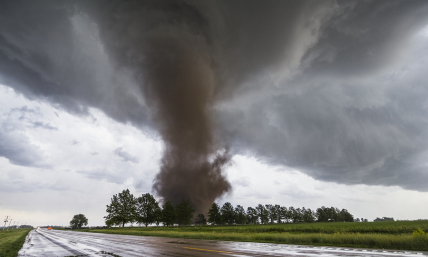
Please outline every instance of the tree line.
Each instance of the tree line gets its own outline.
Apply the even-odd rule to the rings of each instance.
[[[349,213],[346,209],[339,210],[338,208],[332,207],[328,208],[323,206],[314,211],[309,208],[296,208],[270,204],[264,205],[260,204],[255,207],[248,207],[246,211],[240,204],[233,208],[232,203],[226,202],[221,208],[217,203],[213,203],[208,213],[208,222],[219,225],[222,224],[257,224],[280,223],[292,223],[305,222],[309,223],[314,222],[353,222],[354,220],[353,215]]]
[[[206,225],[207,221],[211,224],[219,225],[246,224],[290,223],[305,222],[354,222],[353,216],[345,209],[340,210],[334,207],[327,208],[323,206],[315,210],[308,208],[296,208],[270,204],[264,205],[260,204],[255,207],[248,207],[246,211],[240,204],[234,207],[231,203],[227,202],[220,207],[217,203],[213,203],[211,207],[208,211],[208,221],[203,214],[198,214],[193,223],[200,225]],[[143,224],[146,226],[153,224],[159,225],[161,223],[165,226],[170,226],[175,224],[182,225],[191,225],[195,210],[188,199],[184,199],[179,203],[174,206],[170,201],[165,202],[162,207],[150,193],[143,194],[139,197],[134,197],[127,188],[111,198],[111,203],[107,206],[106,211],[108,215],[104,217],[107,226],[120,226],[124,227],[127,223],[134,223]]]
[[[104,217],[107,226],[121,225],[123,228],[126,223],[133,223],[144,224],[146,227],[151,224],[159,225],[161,222],[166,226],[170,226],[176,224],[183,225],[187,225],[191,224],[195,208],[193,207],[188,199],[183,199],[183,201],[174,206],[169,200],[161,208],[154,197],[151,194],[147,193],[139,197],[134,197],[127,188],[111,198],[111,203],[107,207],[106,211],[108,215]]]

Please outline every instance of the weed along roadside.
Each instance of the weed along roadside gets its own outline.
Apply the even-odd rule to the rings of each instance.
[[[13,230],[5,231],[0,231],[0,257],[16,257],[19,251],[22,247],[25,241],[25,239],[28,234],[31,230],[32,229],[11,229]]]
[[[407,250],[428,251],[428,235],[424,232],[428,230],[428,221],[397,221],[393,222],[375,222],[353,223],[338,222],[324,223],[281,224],[261,225],[240,225],[218,226],[204,225],[206,226],[184,226],[162,227],[157,226],[149,227],[132,227],[101,229],[82,229],[76,231],[115,234],[179,238],[216,240],[273,243],[310,245],[325,246],[337,246],[361,248],[388,249]]]

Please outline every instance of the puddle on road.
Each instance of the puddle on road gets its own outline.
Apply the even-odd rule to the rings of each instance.
[[[170,241],[172,242],[167,242],[167,243],[182,244],[188,245],[191,243],[180,241]]]

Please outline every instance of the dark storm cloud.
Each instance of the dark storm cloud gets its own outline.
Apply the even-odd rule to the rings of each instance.
[[[273,84],[269,93],[260,92],[264,97],[250,97],[253,103],[243,107],[222,108],[218,117],[229,140],[239,147],[236,152],[253,154],[269,162],[296,167],[318,179],[348,184],[395,185],[412,190],[427,191],[428,167],[425,161],[428,152],[427,115],[427,102],[428,92],[425,78],[427,63],[423,57],[428,54],[426,46],[428,40],[420,37],[416,39],[415,34],[427,25],[428,5],[423,2],[390,1],[380,2],[341,2],[345,6],[322,27],[322,35],[314,46],[309,49],[302,58],[299,73],[290,79],[285,79],[280,83],[282,87]],[[265,79],[266,84],[273,83]],[[421,43],[416,40],[426,40]]]
[[[361,1],[357,2],[347,1],[340,1],[341,11],[334,15],[329,23],[324,26],[322,36],[315,46],[308,51],[305,56],[311,63],[311,76],[319,76],[324,77],[330,74],[337,78],[352,78],[369,75],[388,68],[396,62],[407,49],[409,40],[418,30],[427,25],[426,15],[428,10],[427,4],[422,1]]]
[[[89,20],[87,16],[76,11],[79,2],[55,1],[28,2],[24,1],[2,1],[0,5],[0,83],[13,87],[30,99],[40,99],[51,102],[55,107],[64,109],[71,113],[83,115],[88,114],[88,107],[93,107],[101,109],[111,117],[121,122],[132,122],[141,127],[150,125],[144,101],[130,75],[132,71],[123,69],[113,69],[98,37],[97,25]]]
[[[126,162],[139,163],[139,159],[135,156],[133,156],[127,152],[123,150],[122,151],[122,147],[118,147],[120,148],[115,149],[114,154],[118,156],[122,159],[122,161]]]
[[[426,191],[427,169],[428,138],[426,134],[428,95],[424,77],[428,66],[420,56],[426,56],[427,50],[421,46],[420,55],[414,54],[411,62],[407,58],[415,50],[414,35],[428,24],[428,3],[424,1],[194,1],[121,1],[29,2],[12,1],[0,3],[0,82],[12,87],[29,98],[43,99],[74,114],[86,115],[90,108],[98,108],[117,121],[132,124],[146,131],[157,130],[165,143],[165,151],[160,174],[156,178],[154,189],[165,198],[188,197],[202,209],[231,188],[221,171],[231,158],[223,145],[229,145],[231,153],[251,154],[270,163],[295,167],[318,179],[349,184],[397,185],[410,189]],[[102,171],[91,174],[97,177]]]

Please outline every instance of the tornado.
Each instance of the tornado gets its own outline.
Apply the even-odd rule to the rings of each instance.
[[[154,41],[154,45],[163,44],[163,47],[158,47],[158,53],[154,54],[155,58],[151,60],[146,72],[148,80],[144,89],[146,98],[154,114],[154,118],[164,142],[164,150],[160,170],[155,179],[153,189],[159,195],[175,204],[184,199],[189,199],[196,209],[197,213],[206,213],[214,200],[230,190],[231,186],[224,175],[223,168],[229,164],[231,158],[226,147],[222,146],[220,140],[216,137],[213,119],[214,90],[216,86],[216,75],[210,55],[199,48],[193,48],[189,45],[178,42],[167,44],[163,41]]]
[[[164,148],[159,170],[153,182],[153,191],[165,201],[171,201],[174,205],[188,198],[198,213],[207,213],[210,206],[216,199],[232,189],[224,174],[224,168],[230,164],[231,158],[227,147],[218,135],[213,117],[213,108],[217,101],[216,92],[220,83],[216,53],[217,21],[208,2],[203,3],[183,1],[114,1],[100,10],[95,4],[90,15],[95,21],[102,37],[103,46],[119,68],[132,70],[136,80],[140,86],[140,91],[150,112],[151,118],[164,143]]]

